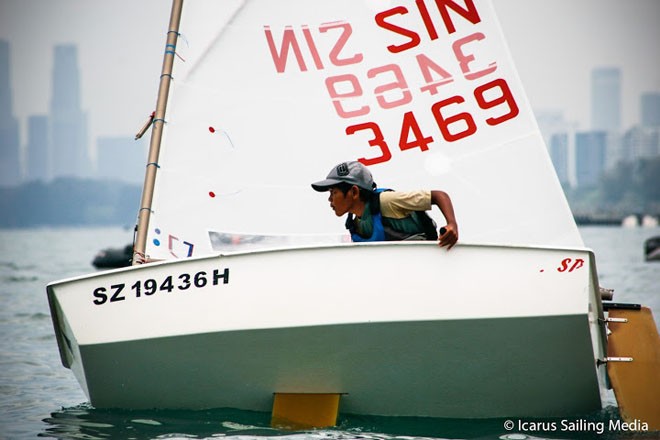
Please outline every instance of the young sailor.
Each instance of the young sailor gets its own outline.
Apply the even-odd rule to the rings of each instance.
[[[439,240],[439,245],[451,249],[458,240],[458,229],[451,200],[447,193],[437,190],[423,190],[407,192],[401,192],[377,188],[370,171],[360,162],[353,161],[342,163],[333,168],[324,180],[312,184],[313,189],[320,192],[329,191],[329,202],[336,215],[340,217],[348,213],[346,224],[353,241],[424,240]],[[442,229],[439,238],[435,224],[426,212],[431,209],[434,203],[440,209],[447,223]]]

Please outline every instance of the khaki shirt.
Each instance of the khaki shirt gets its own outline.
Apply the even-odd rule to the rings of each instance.
[[[417,191],[400,192],[398,191],[385,191],[380,194],[380,209],[382,216],[397,219],[406,217],[413,211],[423,211],[430,210],[432,206],[431,199],[431,190],[419,190]]]

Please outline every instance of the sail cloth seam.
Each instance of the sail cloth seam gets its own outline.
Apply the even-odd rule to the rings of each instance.
[[[243,0],[241,3],[232,13],[232,14],[216,35],[207,46],[204,51],[196,60],[192,60],[194,64],[190,67],[185,79],[188,79],[194,75],[196,70],[199,65],[201,60],[207,56],[210,50],[215,44],[230,27],[236,18],[243,10],[246,5],[247,1]]]
[[[535,135],[541,135],[537,130],[533,130],[526,133],[513,138],[507,139],[506,141],[492,144],[489,146],[480,150],[467,153],[457,156],[454,160],[455,162],[459,162],[484,153],[500,148],[504,145],[510,144],[514,144],[522,139]]]

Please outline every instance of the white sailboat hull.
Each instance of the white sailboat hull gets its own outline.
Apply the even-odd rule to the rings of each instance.
[[[452,417],[547,416],[600,409],[604,370],[595,361],[604,356],[604,340],[598,319],[602,314],[592,253],[586,250],[460,245],[448,252],[433,243],[391,243],[355,244],[240,253],[146,265],[51,283],[47,290],[63,364],[73,371],[94,407],[151,408],[199,408],[226,407],[269,411],[275,392],[318,393],[345,393],[339,410],[346,413],[381,415]]]

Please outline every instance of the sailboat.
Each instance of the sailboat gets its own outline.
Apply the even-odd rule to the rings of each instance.
[[[583,413],[601,408],[606,390],[606,324],[593,252],[585,247],[560,186],[507,47],[491,0],[405,1],[309,0],[197,1],[173,1],[135,248],[156,262],[53,282],[46,287],[60,354],[95,407],[148,408],[233,408],[270,411],[274,394],[341,395],[341,412],[388,416],[481,417],[546,416]],[[449,252],[432,242],[350,243],[341,221],[332,214],[324,197],[309,187],[337,163],[356,159],[369,167],[380,185],[396,189],[442,189],[451,194],[462,234],[459,243]]]

